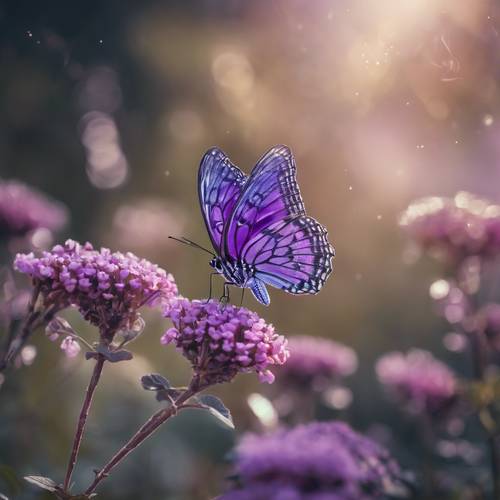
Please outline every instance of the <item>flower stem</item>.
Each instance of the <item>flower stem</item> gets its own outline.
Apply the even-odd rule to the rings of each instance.
[[[472,351],[474,374],[475,378],[479,380],[484,380],[485,362],[485,351],[483,343],[484,343],[482,332],[478,331],[471,332],[472,338],[471,347]]]
[[[488,440],[490,451],[490,457],[492,469],[493,479],[493,500],[500,500],[500,452],[499,443],[496,436],[490,435]]]
[[[40,291],[39,286],[36,286],[33,291],[32,295],[29,302],[27,315],[22,323],[20,332],[16,335],[13,329],[7,339],[4,351],[4,353],[0,362],[0,373],[4,371],[9,365],[12,359],[14,359],[21,349],[31,334],[33,330],[39,326],[40,320],[40,313],[35,311],[35,307]]]
[[[23,347],[35,329],[44,324],[50,316],[46,315],[41,317],[39,312],[32,312],[23,323],[20,331],[12,340],[9,345],[3,358],[0,362],[0,372],[5,371],[20,352]]]
[[[163,408],[149,418],[149,419],[134,435],[99,471],[96,471],[95,479],[85,492],[87,496],[93,493],[100,482],[104,480],[119,463],[136,448],[159,428],[167,419],[176,414],[177,410],[183,408],[182,404],[198,392],[200,388],[195,384],[191,383],[189,387],[175,400],[174,404],[166,408]]]
[[[493,500],[500,500],[500,450],[493,430],[488,428],[483,422],[483,426],[488,435],[487,443],[489,448],[491,470],[493,485]],[[475,376],[478,380],[485,381],[486,349],[484,335],[482,331],[472,332],[472,351]],[[485,411],[489,413],[489,411],[486,407]],[[482,423],[484,419],[480,419]]]
[[[433,424],[428,415],[424,414],[417,423],[417,430],[423,455],[422,474],[424,479],[423,483],[423,494],[425,498],[432,498],[436,491],[436,478],[434,460],[434,446],[436,441],[434,433]]]
[[[103,356],[99,355],[91,377],[80,413],[71,453],[63,485],[63,489],[67,491],[70,485],[72,475],[77,459],[87,419],[92,401],[94,393],[100,378],[105,360]]]

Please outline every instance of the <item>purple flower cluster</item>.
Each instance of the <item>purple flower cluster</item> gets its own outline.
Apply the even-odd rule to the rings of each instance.
[[[229,381],[239,372],[257,372],[261,381],[272,383],[275,376],[267,369],[271,365],[281,365],[288,359],[287,343],[283,336],[276,334],[273,326],[268,324],[255,313],[245,308],[231,305],[222,305],[215,301],[204,302],[196,300],[180,299],[171,301],[164,313],[173,323],[174,327],[167,330],[160,341],[164,344],[173,343],[190,362],[202,381],[202,386]]]
[[[458,262],[469,256],[476,255],[486,257],[498,255],[500,251],[500,207],[466,192],[458,192],[454,198],[434,197],[423,198],[412,203],[400,217],[400,224],[415,241],[425,249],[438,256]]]
[[[172,276],[157,266],[130,253],[112,252],[108,249],[94,250],[90,242],[83,245],[69,239],[64,245],[57,245],[49,252],[44,252],[39,258],[33,254],[17,254],[14,265],[17,270],[32,277],[34,285],[43,298],[45,308],[50,308],[56,311],[72,305],[77,307],[86,320],[99,327],[102,336],[110,340],[117,331],[132,328],[139,316],[138,310],[142,305],[168,301],[177,295],[177,287]]]
[[[310,388],[315,380],[335,380],[353,373],[357,370],[357,356],[353,349],[332,340],[322,338],[306,336],[296,336],[289,338],[288,345],[290,352],[290,358],[277,372],[278,379],[287,384],[299,384]]]
[[[224,500],[252,500],[263,499],[318,500],[322,499],[363,500],[382,498],[400,488],[401,471],[396,463],[382,446],[352,430],[347,424],[337,422],[312,423],[291,429],[282,429],[264,436],[252,435],[245,436],[237,449],[236,458],[236,472],[243,488],[231,491],[220,498]]]
[[[376,364],[376,372],[380,382],[384,385],[390,394],[403,404],[408,411],[417,414],[426,413],[432,416],[441,416],[454,405],[458,396],[458,384],[455,375],[445,364],[434,358],[430,352],[413,348],[406,354],[399,352],[390,352],[381,357]]]
[[[0,181],[0,236],[12,237],[15,236],[23,236],[33,230],[40,228],[44,228],[54,231],[61,229],[65,224],[67,220],[67,211],[62,205],[49,199],[41,193],[17,181]]]

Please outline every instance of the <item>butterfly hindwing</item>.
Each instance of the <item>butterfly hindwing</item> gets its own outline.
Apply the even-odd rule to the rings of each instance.
[[[288,217],[304,215],[305,211],[296,179],[296,170],[295,161],[291,151],[287,146],[278,145],[270,149],[256,164],[230,217],[227,221],[224,231],[224,255],[234,259],[240,258],[245,245],[269,226]]]
[[[316,293],[321,289],[332,270],[332,259],[335,252],[328,242],[326,229],[313,218],[306,216],[301,216],[281,221],[264,230],[261,236],[248,244],[244,251],[244,261],[250,260],[255,269],[255,276],[263,282],[293,294]]]
[[[225,153],[217,148],[212,148],[203,156],[199,170],[198,183],[200,206],[213,247],[219,255],[221,251],[222,237],[225,225],[229,218],[247,180],[247,176],[229,160]]]

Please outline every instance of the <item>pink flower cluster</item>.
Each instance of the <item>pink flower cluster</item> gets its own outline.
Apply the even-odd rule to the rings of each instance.
[[[231,305],[223,305],[215,301],[204,302],[196,300],[180,299],[171,301],[164,314],[172,320],[174,326],[165,333],[160,341],[164,344],[173,343],[191,363],[195,371],[199,375],[203,386],[229,381],[239,372],[257,372],[261,381],[270,383],[274,382],[274,375],[267,369],[271,365],[281,365],[288,359],[287,343],[283,336],[276,334],[273,326],[268,324],[255,313],[245,308]]]
[[[17,270],[32,277],[34,286],[39,289],[45,307],[56,311],[72,305],[77,307],[86,320],[99,327],[102,335],[111,338],[118,330],[130,328],[139,317],[138,309],[143,305],[167,301],[177,295],[177,287],[172,276],[156,265],[129,253],[112,252],[108,249],[94,250],[90,242],[83,245],[69,239],[64,245],[57,245],[49,252],[44,252],[39,258],[33,254],[18,254],[13,265]]]
[[[0,181],[0,235],[13,236],[23,236],[30,231],[42,227],[54,231],[61,229],[65,225],[67,218],[67,212],[64,206],[49,199],[41,193],[17,181]]]
[[[401,214],[399,223],[418,244],[435,255],[458,262],[469,256],[477,255],[484,257],[494,256],[500,254],[500,206],[491,203],[466,192],[458,192],[454,198],[436,197],[427,197],[414,202]]]
[[[330,339],[306,336],[296,336],[289,338],[288,346],[290,351],[290,357],[286,364],[277,371],[278,378],[286,383],[298,383],[306,385],[310,388],[311,383],[318,378],[325,379],[337,379],[354,373],[357,368],[357,356],[353,349]]]
[[[406,354],[399,352],[390,352],[381,357],[376,364],[376,372],[380,382],[385,386],[389,393],[404,405],[406,409],[413,413],[427,413],[431,415],[441,415],[453,406],[457,399],[458,393],[458,385],[455,375],[445,364],[434,358],[430,352],[418,349],[412,349]]]

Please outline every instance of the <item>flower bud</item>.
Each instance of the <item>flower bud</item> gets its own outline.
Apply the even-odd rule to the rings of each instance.
[[[61,344],[61,348],[65,353],[67,357],[72,358],[76,357],[79,353],[81,350],[80,344],[71,336],[66,336],[63,340]]]
[[[56,341],[60,336],[65,335],[75,335],[76,333],[67,320],[61,317],[57,316],[51,320],[46,327],[45,332],[50,341]]]

